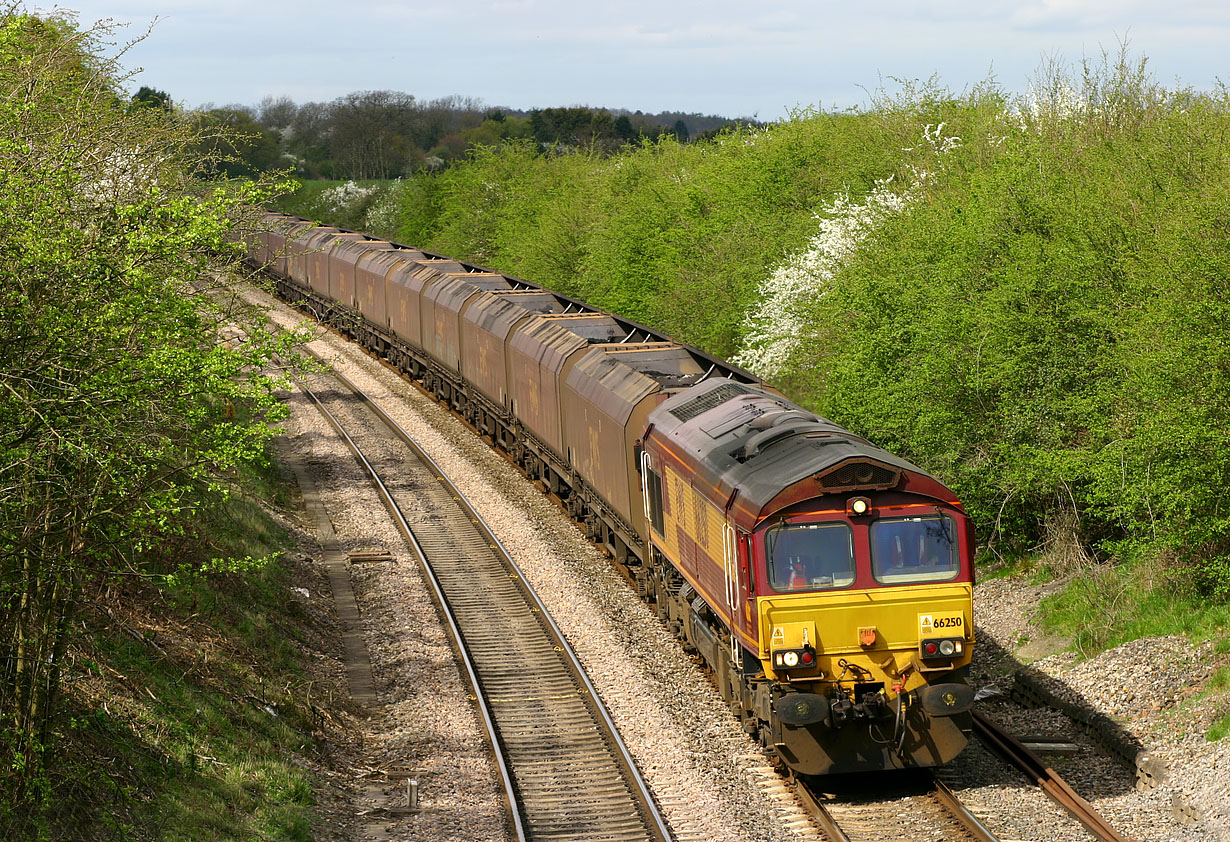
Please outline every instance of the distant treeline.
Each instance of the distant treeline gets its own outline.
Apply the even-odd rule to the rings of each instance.
[[[288,97],[266,97],[258,106],[232,105],[202,108],[194,117],[205,126],[223,126],[242,133],[244,141],[227,140],[230,160],[222,168],[222,175],[237,176],[274,169],[289,169],[302,179],[391,179],[422,171],[439,170],[465,157],[469,148],[517,142],[535,142],[540,150],[581,148],[609,154],[627,145],[674,136],[680,143],[719,132],[737,122],[726,117],[677,112],[646,113],[579,106],[555,107],[527,111],[488,107],[475,98],[456,96],[424,101],[403,92],[382,90],[351,93],[332,101],[298,104]],[[169,94],[143,86],[134,97],[134,103],[172,109]]]

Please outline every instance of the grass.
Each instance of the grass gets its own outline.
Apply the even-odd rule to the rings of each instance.
[[[298,842],[314,838],[314,780],[310,771],[321,714],[315,704],[328,704],[318,688],[314,699],[302,664],[309,619],[296,602],[285,598],[291,582],[290,565],[278,559],[254,570],[196,577],[174,588],[127,582],[96,598],[87,614],[87,627],[78,644],[58,731],[63,751],[56,763],[37,823],[43,837],[68,840],[284,840]],[[233,498],[202,527],[214,542],[208,554],[272,557],[287,546],[290,539],[256,500],[285,498],[285,489],[272,469],[244,477],[245,494]]]
[[[1018,577],[1036,569],[1037,565],[1033,556],[1023,553],[1016,553],[1003,555],[982,549],[975,561],[975,565],[977,572],[977,577],[980,581],[997,579]]]
[[[1193,641],[1216,640],[1219,647],[1230,646],[1230,605],[1215,603],[1190,592],[1175,576],[1158,575],[1159,566],[1139,561],[1115,565],[1098,565],[1076,572],[1060,592],[1043,599],[1039,607],[1039,615],[1043,630],[1071,635],[1078,653],[1086,657],[1133,639],[1171,635],[1188,635]]]
[[[1176,571],[1159,574],[1164,565],[1139,560],[1116,565],[1096,565],[1076,571],[1061,591],[1042,600],[1037,614],[1043,631],[1071,636],[1074,650],[1085,658],[1131,640],[1184,634],[1194,645],[1211,640],[1214,654],[1221,657],[1230,654],[1230,605],[1215,602],[1192,592]],[[1192,701],[1201,701],[1213,696],[1220,697],[1224,706],[1230,706],[1230,666],[1222,665],[1213,673]],[[1230,736],[1230,712],[1213,721],[1205,735],[1212,742]]]
[[[1230,694],[1230,666],[1223,665],[1211,676],[1201,694],[1202,697],[1213,694]],[[1207,741],[1216,741],[1230,736],[1230,711],[1213,722],[1206,734]],[[1225,654],[1222,644],[1230,645],[1230,638],[1223,638],[1219,643],[1219,653]]]

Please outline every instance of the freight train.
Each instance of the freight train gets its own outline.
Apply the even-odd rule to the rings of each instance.
[[[973,693],[965,678],[972,653],[973,530],[955,494],[923,470],[787,400],[782,394],[742,369],[639,325],[527,282],[447,257],[292,217],[270,213],[258,231],[243,236],[249,261],[272,275],[279,293],[417,380],[564,505],[593,541],[606,549],[685,647],[703,657],[724,699],[769,756],[800,774],[815,775],[940,765],[962,751],[971,728]]]

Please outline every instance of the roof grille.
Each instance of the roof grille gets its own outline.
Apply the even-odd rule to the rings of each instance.
[[[860,489],[886,489],[897,485],[900,472],[872,462],[857,461],[843,464],[832,470],[816,477],[817,484],[827,492],[836,492]]]
[[[720,405],[741,394],[748,394],[750,390],[737,383],[726,383],[698,397],[683,403],[671,410],[671,414],[681,421],[686,422],[708,410]]]

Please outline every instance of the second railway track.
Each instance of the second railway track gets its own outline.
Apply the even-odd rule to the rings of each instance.
[[[539,600],[473,508],[403,430],[352,383],[339,374],[329,375],[342,389],[322,387],[314,398],[338,429],[365,428],[374,432],[365,454],[348,435],[359,459],[368,467],[425,568],[459,641],[480,707],[497,748],[513,807],[512,822],[516,839],[587,840],[669,840],[670,832],[580,665]]]
[[[800,780],[797,785],[800,796],[816,816],[830,842],[891,842],[935,840],[946,842],[997,842],[997,838],[965,807],[948,787],[931,773],[925,772],[911,776],[909,784],[902,784],[900,775],[892,798],[880,791],[856,795],[846,792],[839,796],[831,796],[823,792],[826,783]]]

